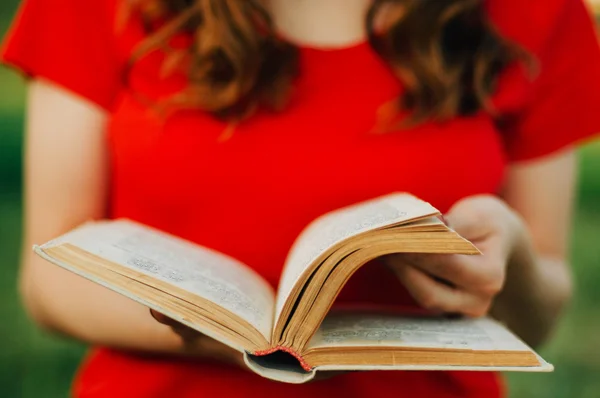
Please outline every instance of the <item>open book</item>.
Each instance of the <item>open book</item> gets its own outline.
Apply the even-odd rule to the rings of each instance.
[[[360,267],[376,257],[394,253],[445,253],[476,255],[481,254],[473,245],[445,225],[434,207],[408,194],[393,194],[328,213],[312,222],[300,235],[289,252],[277,292],[249,267],[228,256],[128,220],[105,221],[88,223],[60,237],[34,249],[39,255],[56,264],[135,300],[244,353],[245,361],[249,368],[265,377],[285,382],[302,383],[314,378],[316,370],[373,370],[393,369],[549,371],[553,368],[503,326],[490,318],[474,319],[452,319],[402,316],[397,314],[362,310],[328,313],[336,297],[352,274]]]

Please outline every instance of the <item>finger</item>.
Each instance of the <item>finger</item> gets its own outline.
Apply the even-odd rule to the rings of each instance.
[[[506,232],[507,223],[510,224],[515,220],[514,214],[502,200],[495,196],[491,195],[477,195],[458,201],[445,216],[449,226],[461,235],[472,241],[482,239],[492,234]],[[498,220],[503,220],[506,222],[498,222]]]
[[[485,209],[481,209],[479,205],[473,201],[459,201],[444,215],[447,225],[462,236],[470,240],[477,240],[485,238],[489,232],[493,230],[489,224],[489,218],[486,213]]]
[[[173,326],[173,325],[178,322],[175,321],[171,318],[159,312],[152,309],[150,309],[150,313],[153,318],[158,322],[165,325],[169,326]]]
[[[475,241],[483,239],[486,237],[489,230],[484,224],[483,218],[479,218],[475,214],[469,213],[456,213],[450,212],[445,215],[446,225],[463,237],[471,241]]]
[[[471,316],[483,316],[489,309],[490,301],[484,298],[461,289],[457,289],[438,282],[422,271],[412,266],[395,267],[394,270],[400,280],[414,299],[423,307],[433,312],[452,313],[459,313]]]
[[[451,284],[464,289],[484,293],[495,294],[499,292],[503,285],[505,277],[505,267],[503,258],[495,253],[493,249],[491,253],[480,256],[452,255],[422,254],[414,254],[406,255],[405,262],[434,277],[450,282]]]
[[[394,254],[383,257],[383,260],[386,265],[387,266],[394,271],[394,269],[409,266],[414,266],[421,269],[427,273],[429,273],[432,278],[443,284],[446,284],[451,286],[454,285],[452,282],[442,276],[438,276],[420,267],[419,264],[424,261],[421,254],[414,254]]]
[[[156,321],[169,327],[186,342],[191,341],[196,341],[201,334],[201,333],[161,313],[157,311],[150,309],[150,312],[152,316]]]
[[[157,311],[150,309],[150,313],[155,320],[160,323],[170,327],[175,331],[179,333],[180,331],[183,332],[187,330],[194,330],[180,322],[173,319]]]

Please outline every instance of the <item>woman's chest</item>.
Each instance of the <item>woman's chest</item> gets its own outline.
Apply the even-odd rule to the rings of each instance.
[[[498,135],[486,118],[455,121],[442,126],[427,126],[380,135],[369,133],[369,112],[354,111],[339,117],[313,116],[299,112],[270,117],[261,116],[235,130],[230,138],[223,141],[219,139],[226,126],[205,116],[192,113],[177,115],[165,124],[149,117],[132,101],[113,122],[111,136],[113,175],[112,216],[129,217],[230,254],[249,264],[262,264],[277,278],[287,251],[302,228],[322,213],[359,201],[396,191],[410,192],[430,202],[441,210],[447,210],[455,201],[472,194],[497,192],[501,184],[504,165],[502,147]]]
[[[323,213],[348,204],[396,191],[408,191],[430,202],[441,210],[446,210],[456,201],[471,194],[496,192],[500,187],[505,162],[500,138],[489,118],[484,116],[454,120],[444,124],[427,124],[383,134],[372,133],[378,108],[397,95],[398,90],[393,79],[384,74],[369,76],[359,73],[361,67],[372,71],[373,65],[354,65],[354,78],[334,79],[326,66],[300,78],[292,100],[286,111],[276,114],[261,113],[234,128],[231,135],[227,135],[228,124],[218,121],[203,113],[192,111],[180,112],[165,120],[156,116],[129,95],[125,94],[109,128],[113,170],[112,216],[129,217],[227,253],[255,267],[275,283],[286,254],[294,239],[309,222]]]

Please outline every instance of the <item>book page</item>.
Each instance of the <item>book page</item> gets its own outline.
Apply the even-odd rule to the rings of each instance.
[[[69,243],[97,256],[173,285],[213,302],[250,323],[269,340],[273,320],[274,292],[270,285],[255,272],[240,262],[228,256],[130,221],[120,220],[87,224],[63,236],[44,245],[42,249]]]
[[[318,331],[309,343],[308,349],[328,347],[347,347],[351,346],[372,347],[402,347],[481,350],[488,351],[531,351],[525,344],[502,325],[496,321],[486,317],[477,319],[465,318],[458,319],[415,317],[403,317],[396,315],[373,314],[363,313],[335,313],[327,316]]]
[[[416,218],[437,214],[437,210],[428,203],[420,200],[409,194],[398,193],[389,195],[335,211],[327,214],[316,220],[303,231],[294,244],[288,256],[279,285],[276,303],[276,323],[283,307],[294,286],[301,278],[311,264],[331,247],[347,239],[365,232],[409,221]]]

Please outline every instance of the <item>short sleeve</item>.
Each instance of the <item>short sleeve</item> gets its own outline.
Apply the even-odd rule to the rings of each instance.
[[[20,70],[27,76],[45,78],[94,103],[107,110],[111,111],[122,84],[122,76],[115,36],[115,0],[24,0],[4,43],[0,55],[2,61]]]
[[[530,23],[534,26],[523,26],[531,37],[525,39],[533,47],[532,52],[537,62],[537,75],[527,86],[525,100],[522,106],[502,124],[506,143],[508,157],[512,161],[523,161],[543,156],[590,137],[600,132],[600,49],[597,33],[593,19],[582,0],[558,0],[542,1],[532,0],[530,4],[537,4],[537,9],[532,10]],[[523,8],[529,2],[518,2]]]

